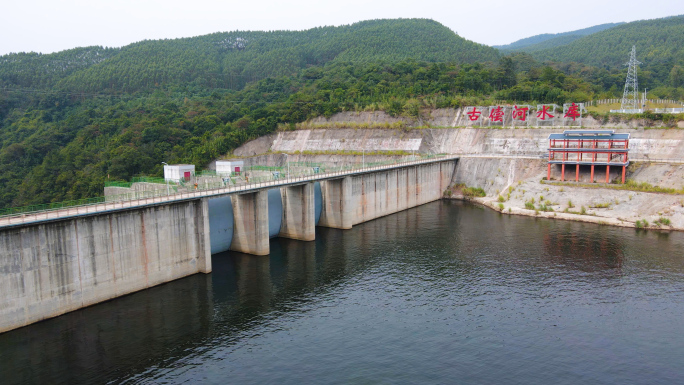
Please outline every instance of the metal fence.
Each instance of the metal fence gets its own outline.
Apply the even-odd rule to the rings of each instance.
[[[163,189],[148,191],[141,191],[124,194],[98,197],[35,205],[0,209],[0,227],[20,223],[27,223],[49,219],[53,219],[117,209],[135,207],[158,203],[170,202],[222,194],[262,189],[268,187],[276,187],[298,182],[306,182],[326,179],[332,177],[407,166],[429,163],[440,160],[447,160],[459,158],[527,158],[545,159],[547,152],[535,152],[509,155],[491,153],[487,154],[438,154],[419,157],[410,157],[400,162],[390,161],[348,165],[327,168],[324,172],[315,173],[312,169],[296,173],[286,174],[281,178],[275,178],[271,175],[267,175],[251,178],[244,183],[231,185],[224,182],[208,183],[198,186],[196,190],[184,190]],[[677,164],[684,164],[684,158],[652,158],[645,154],[630,154],[630,161],[637,162],[647,162]]]
[[[230,185],[224,181],[199,185],[193,190],[186,191],[161,188],[153,191],[138,191],[125,194],[105,196],[27,206],[0,209],[0,226],[58,218],[130,207],[142,206],[150,204],[168,202],[241,191],[246,191],[268,187],[275,187],[301,181],[313,181],[334,176],[358,173],[396,167],[429,163],[437,160],[455,158],[455,156],[449,157],[444,154],[436,154],[419,157],[415,156],[399,162],[394,161],[354,164],[336,167],[329,167],[323,172],[316,173],[313,168],[288,175],[275,179],[272,174],[256,177],[251,177],[242,184]],[[152,183],[151,180],[156,180],[160,183],[167,183],[163,178],[137,177],[135,181]]]

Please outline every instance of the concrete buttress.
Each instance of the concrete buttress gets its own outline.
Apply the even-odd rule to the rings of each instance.
[[[314,189],[314,183],[306,183],[306,184],[290,186],[281,188],[282,200],[282,223],[279,235],[281,237],[307,241],[311,241],[315,239],[315,222]]]
[[[255,192],[234,195],[232,200],[234,220],[234,232],[230,250],[255,255],[266,255],[270,254],[269,235],[268,206],[268,190],[260,190]]]
[[[351,229],[354,222],[353,214],[352,187],[352,178],[348,176],[343,178],[328,180],[321,184],[323,200],[321,217],[318,224],[319,226],[343,229]]]

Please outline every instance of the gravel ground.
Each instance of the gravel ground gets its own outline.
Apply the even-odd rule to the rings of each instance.
[[[516,182],[500,193],[505,202],[500,202],[498,196],[489,196],[472,200],[500,211],[499,204],[503,205],[503,212],[513,214],[556,218],[629,227],[636,227],[636,222],[646,220],[651,228],[659,228],[665,230],[677,230],[684,231],[684,196],[676,195],[618,190],[607,188],[591,188],[575,186],[571,182],[561,186],[541,182],[542,174]],[[539,208],[542,204],[554,211],[544,211]],[[536,209],[526,208],[526,203],[532,203]],[[670,224],[656,224],[660,220],[666,223],[668,219]],[[582,206],[586,212],[582,216]],[[453,196],[458,199],[463,197]]]

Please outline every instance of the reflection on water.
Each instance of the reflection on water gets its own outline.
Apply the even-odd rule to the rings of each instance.
[[[198,344],[209,335],[214,312],[211,275],[194,275],[183,280],[182,284],[164,285],[45,321],[0,335],[0,376],[4,383],[100,383],[112,378],[129,376],[142,371],[152,365],[159,365],[172,356]]]
[[[187,382],[232,383],[467,382],[490,383],[673,383],[684,376],[684,325],[680,321],[684,305],[682,248],[684,239],[681,233],[668,234],[533,218],[508,216],[475,206],[454,202],[437,202],[359,225],[348,231],[318,228],[315,242],[272,239],[270,256],[260,257],[230,252],[213,255],[213,274],[197,275],[0,335],[0,376],[4,383],[172,383]]]

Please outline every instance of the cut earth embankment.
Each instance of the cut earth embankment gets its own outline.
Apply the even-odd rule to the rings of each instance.
[[[310,129],[278,132],[247,143],[234,151],[234,156],[253,157],[255,163],[282,167],[288,162],[316,162],[336,166],[388,160],[399,161],[410,154],[462,154],[456,169],[454,183],[484,189],[486,196],[472,199],[500,211],[500,203],[507,213],[628,226],[659,223],[660,228],[684,230],[684,195],[678,194],[684,187],[684,165],[676,162],[684,160],[684,130],[669,128],[652,128],[654,123],[637,120],[624,121],[617,119],[598,121],[592,118],[583,119],[584,127],[608,129],[630,134],[630,158],[632,162],[627,171],[627,178],[638,184],[647,184],[652,187],[631,192],[616,184],[592,183],[588,166],[580,168],[576,184],[574,167],[567,168],[563,185],[555,185],[561,179],[559,166],[552,166],[552,181],[545,182],[547,164],[543,157],[548,146],[548,134],[563,132],[564,127],[534,128],[486,128],[464,127],[464,111],[457,109],[432,110],[422,121],[403,124],[400,118],[392,117],[383,112],[345,112],[326,118],[318,118],[302,126]],[[605,182],[605,167],[596,167],[595,182]],[[608,180],[613,182],[620,172],[619,168],[611,168]],[[669,193],[654,192],[664,189],[676,190]],[[534,209],[529,208],[534,197]]]

